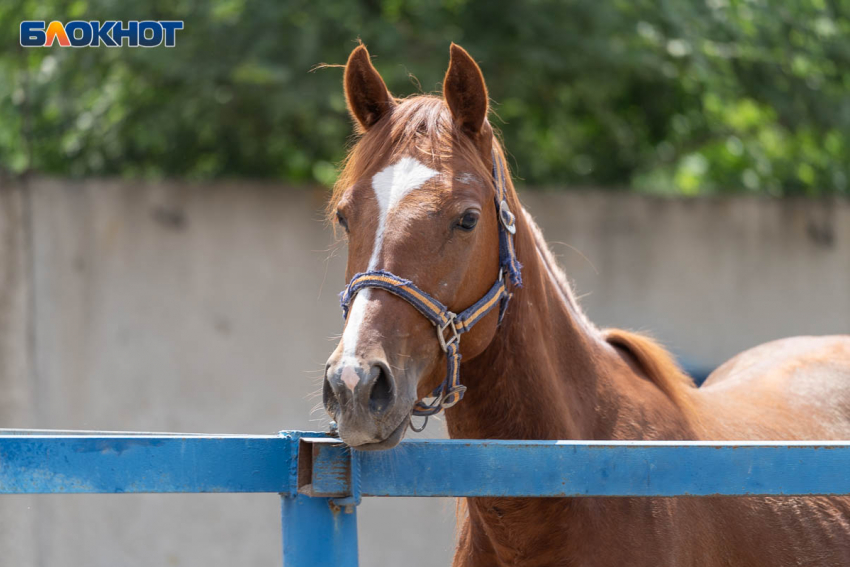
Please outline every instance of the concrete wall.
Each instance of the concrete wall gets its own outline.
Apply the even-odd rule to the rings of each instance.
[[[739,352],[763,342],[792,335],[850,333],[850,201],[785,201],[748,197],[677,200],[601,192],[541,193],[523,193],[523,201],[535,216],[571,278],[590,318],[599,325],[649,331],[693,367],[711,369]]]
[[[0,184],[0,427],[56,428],[249,433],[325,428],[323,411],[316,411],[321,371],[342,324],[336,295],[343,285],[344,254],[320,219],[324,193],[246,182],[197,185],[35,179],[24,185]],[[766,201],[757,199],[666,200],[598,192],[526,193],[522,198],[540,222],[576,286],[590,317],[599,324],[650,330],[692,365],[709,367],[758,342],[791,334],[843,332],[850,330],[850,204]],[[275,565],[280,563],[278,500],[268,495],[10,497],[0,499],[0,548],[5,566]],[[366,499],[360,511],[362,565],[447,565],[453,548],[454,502],[435,499]]]

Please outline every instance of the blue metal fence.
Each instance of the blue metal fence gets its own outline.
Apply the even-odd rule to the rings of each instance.
[[[635,442],[408,440],[389,452],[355,452],[320,433],[290,431],[266,436],[160,434],[6,431],[0,437],[0,494],[43,493],[167,493],[260,492],[280,494],[282,501],[283,564],[289,567],[321,565],[357,566],[356,502],[367,496],[494,496],[572,497],[593,496],[824,495],[850,494],[850,444],[825,442]]]

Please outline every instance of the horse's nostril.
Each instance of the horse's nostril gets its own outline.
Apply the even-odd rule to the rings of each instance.
[[[392,400],[393,389],[391,379],[388,372],[383,365],[377,364],[370,369],[370,379],[372,383],[369,400],[370,410],[376,414],[382,414],[388,409]]]
[[[335,416],[339,409],[339,402],[337,397],[332,388],[330,381],[326,376],[323,382],[323,404],[325,408],[331,415]]]

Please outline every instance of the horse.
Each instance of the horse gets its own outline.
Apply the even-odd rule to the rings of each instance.
[[[532,217],[522,208],[503,157],[505,151],[488,120],[488,92],[479,66],[463,48],[453,44],[441,95],[392,96],[361,43],[351,53],[344,70],[344,92],[359,138],[344,161],[328,207],[329,218],[339,226],[348,242],[346,320],[341,340],[326,364],[322,400],[343,441],[356,450],[388,450],[402,439],[414,415],[430,415],[443,408],[451,438],[547,440],[789,440],[850,438],[850,336],[795,337],[764,344],[731,358],[698,389],[664,348],[644,334],[595,327],[586,317]],[[461,502],[454,566],[715,566],[850,565],[850,499],[843,497],[588,498],[469,498]]]

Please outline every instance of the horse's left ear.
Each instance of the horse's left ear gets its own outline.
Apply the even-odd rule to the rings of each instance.
[[[454,119],[468,135],[475,139],[490,128],[485,126],[488,109],[488,95],[483,76],[477,64],[467,52],[461,47],[452,42],[450,50],[451,55],[450,64],[443,83],[443,94]]]

